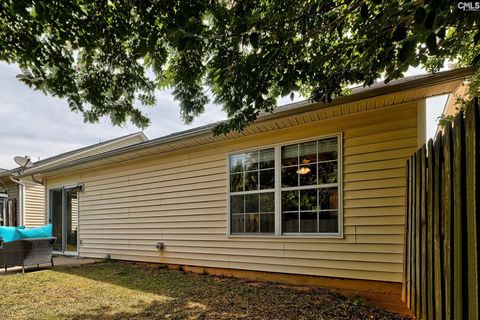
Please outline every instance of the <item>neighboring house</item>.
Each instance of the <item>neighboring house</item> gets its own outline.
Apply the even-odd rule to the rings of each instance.
[[[0,172],[0,225],[19,225],[18,221],[19,218],[18,201],[20,195],[18,185],[10,179],[12,171],[3,169]]]
[[[45,188],[42,181],[33,179],[30,177],[20,177],[22,168],[16,168],[11,170],[6,170],[0,171],[0,190],[5,188],[4,196],[0,198],[0,220],[2,225],[24,225],[27,227],[34,227],[46,224],[45,209]],[[99,143],[57,155],[34,163],[32,168],[39,169],[43,168],[47,166],[56,165],[86,157],[103,153],[116,149],[148,141],[147,137],[141,132],[132,134]]]
[[[145,142],[78,159],[47,164],[26,170],[21,176],[43,180],[48,191],[47,216],[54,225],[55,235],[60,238],[57,250],[86,257],[119,259],[181,265],[188,269],[269,279],[276,274],[287,280],[296,275],[304,283],[321,283],[358,290],[386,290],[399,295],[402,281],[405,221],[406,159],[425,142],[425,98],[450,93],[471,73],[471,69],[459,69],[436,74],[411,77],[365,88],[355,88],[350,95],[338,98],[327,104],[302,102],[280,107],[273,113],[261,115],[257,121],[242,131],[216,136],[211,131],[215,124],[181,132]],[[351,279],[332,283],[333,279]]]

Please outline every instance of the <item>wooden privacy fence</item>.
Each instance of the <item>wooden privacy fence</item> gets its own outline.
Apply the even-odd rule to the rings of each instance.
[[[479,319],[479,270],[480,220],[480,108],[477,98],[474,106],[466,108],[465,115],[462,111],[454,118],[453,125],[447,125],[434,141],[429,139],[428,145],[418,149],[407,162],[407,213],[405,237],[404,286],[403,298],[409,308],[418,319]]]

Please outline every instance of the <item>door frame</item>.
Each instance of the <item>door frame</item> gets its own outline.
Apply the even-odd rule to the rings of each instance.
[[[65,219],[67,214],[67,190],[72,189],[76,189],[80,185],[76,184],[74,185],[69,185],[59,186],[53,187],[48,189],[48,222],[52,224],[53,228],[53,207],[51,203],[52,199],[51,196],[53,191],[57,191],[61,190],[62,194],[61,196],[62,202],[62,210],[61,217],[62,221],[61,225],[62,235],[62,245],[61,243],[62,250],[58,251],[54,249],[54,253],[57,254],[71,256],[78,256],[79,246],[80,241],[79,240],[80,219],[79,200],[79,190],[76,191],[77,195],[77,235],[76,240],[77,244],[76,247],[76,251],[69,251],[65,250],[67,247],[67,234],[66,236],[67,228],[67,219]]]

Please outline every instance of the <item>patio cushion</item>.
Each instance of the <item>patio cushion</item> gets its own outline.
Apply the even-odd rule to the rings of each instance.
[[[26,228],[22,226],[18,227],[10,227],[0,226],[0,238],[2,238],[2,241],[5,242],[9,242],[20,239],[16,236],[18,236],[16,232],[18,229],[22,229]]]
[[[28,229],[17,229],[16,232],[18,239],[40,238],[47,238],[52,236],[52,226],[53,225],[49,224],[48,225],[40,227]]]

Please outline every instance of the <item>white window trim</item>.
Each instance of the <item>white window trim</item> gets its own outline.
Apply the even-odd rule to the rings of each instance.
[[[249,238],[253,237],[270,238],[338,238],[340,239],[344,237],[343,218],[343,132],[333,134],[282,142],[277,144],[263,145],[231,152],[227,153],[227,231],[227,237],[232,238]],[[282,189],[281,184],[281,147],[287,145],[331,138],[336,136],[338,139],[338,183],[331,185],[338,188],[338,233],[288,233],[282,234],[281,193]],[[274,191],[275,199],[275,212],[274,216],[275,224],[275,231],[273,234],[257,233],[231,234],[230,194],[230,156],[241,153],[259,150],[267,149],[274,148],[275,156],[275,187]],[[260,193],[262,190],[252,191],[252,193]],[[291,188],[296,190],[303,187],[293,187]],[[328,187],[327,183],[321,187]],[[284,191],[289,188],[283,188]],[[271,192],[270,188],[267,192]]]

